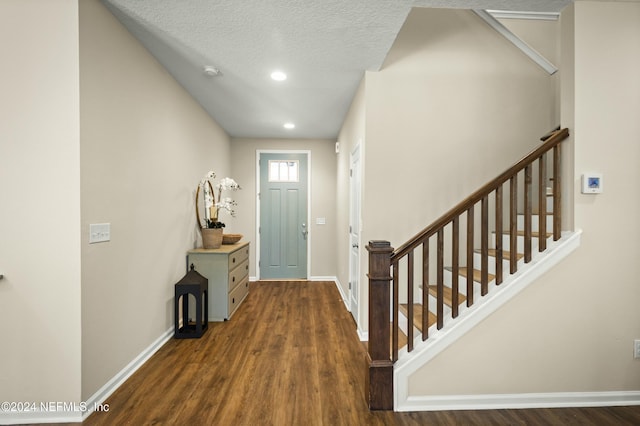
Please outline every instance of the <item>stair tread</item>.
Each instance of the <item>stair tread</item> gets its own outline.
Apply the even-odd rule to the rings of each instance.
[[[398,348],[401,348],[407,345],[408,340],[407,336],[402,330],[398,328]],[[391,338],[390,344],[391,348],[390,348],[392,352],[393,350],[393,329],[392,329],[390,334]],[[393,328],[393,323],[390,323],[391,328]]]
[[[539,236],[540,236],[538,231],[533,231],[532,230],[531,235],[533,238],[539,238]],[[517,236],[525,236],[525,231],[519,230],[516,233]],[[547,238],[549,238],[553,236],[553,232],[547,232],[546,235]],[[506,230],[502,232],[504,233],[502,234],[508,235],[511,233],[507,230]]]
[[[509,260],[510,258],[510,251],[504,250],[503,251],[502,255],[503,259]],[[496,254],[496,250],[494,249],[489,249],[487,254],[491,257],[497,257]],[[519,260],[523,258],[524,254],[520,253],[516,253],[516,258]],[[481,253],[481,250],[477,249],[474,251],[477,253]]]
[[[479,282],[481,281],[481,271],[474,268],[473,273],[473,280]],[[467,276],[467,268],[466,266],[462,266],[458,268],[458,275],[462,276],[466,278]],[[495,279],[495,275],[490,273],[488,273],[488,280],[491,281]],[[452,271],[452,268],[448,267],[446,267],[447,270]]]
[[[423,305],[418,303],[414,303],[414,325],[418,330],[422,331],[423,310],[422,307]],[[436,315],[429,311],[428,314],[428,327],[436,323],[437,319]],[[406,316],[408,316],[408,304],[400,304],[399,307],[400,311]]]
[[[453,305],[453,290],[449,287],[443,285],[443,299],[444,303],[450,307],[454,306]],[[437,285],[428,285],[429,292],[433,297],[437,297]],[[458,293],[458,304],[462,304],[466,301],[466,297],[462,294]]]

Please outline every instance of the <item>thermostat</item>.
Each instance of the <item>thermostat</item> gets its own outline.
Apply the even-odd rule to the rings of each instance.
[[[586,173],[582,175],[582,194],[594,194],[603,192],[603,177],[601,173]]]

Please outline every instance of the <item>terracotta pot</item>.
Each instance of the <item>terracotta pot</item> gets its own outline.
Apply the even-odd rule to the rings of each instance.
[[[202,237],[203,243],[203,248],[207,249],[211,249],[220,248],[222,244],[223,234],[223,228],[201,228]]]

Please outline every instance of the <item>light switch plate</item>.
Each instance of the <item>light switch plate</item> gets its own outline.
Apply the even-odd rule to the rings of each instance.
[[[110,223],[102,223],[98,224],[90,224],[89,239],[90,244],[110,241]]]

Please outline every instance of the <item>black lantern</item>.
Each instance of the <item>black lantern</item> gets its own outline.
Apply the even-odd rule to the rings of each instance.
[[[179,282],[175,284],[175,327],[174,338],[200,338],[208,328],[208,280],[196,271],[191,263],[190,270]],[[195,319],[190,321],[189,316],[189,295],[193,295],[196,303],[195,309],[196,313]],[[180,325],[180,317],[179,313],[180,299],[182,299],[182,324]]]

